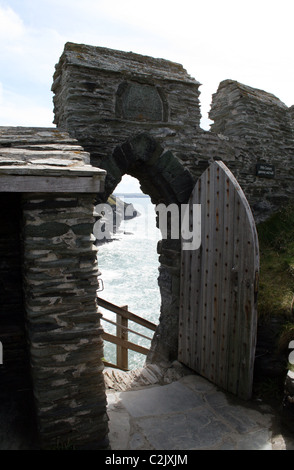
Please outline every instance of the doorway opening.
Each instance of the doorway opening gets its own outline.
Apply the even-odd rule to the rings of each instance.
[[[167,214],[167,208],[171,205],[177,206],[179,213],[183,204],[187,203],[194,185],[194,181],[192,176],[179,159],[169,150],[164,150],[157,140],[147,133],[141,133],[132,137],[115,148],[112,155],[100,160],[99,167],[107,171],[105,182],[104,193],[97,196],[97,204],[103,204],[115,192],[124,175],[129,175],[137,179],[140,183],[140,187],[143,193],[150,196],[151,201],[156,206],[163,205],[169,219],[168,226],[171,222],[171,215]],[[158,282],[161,296],[160,315],[159,322],[155,332],[147,359],[149,363],[171,362],[177,359],[178,353],[178,332],[181,243],[180,239],[172,237],[170,227],[167,232],[157,244],[158,259],[160,264],[159,269]],[[126,278],[129,272],[125,269],[121,276]],[[98,252],[98,265],[101,270],[101,265]],[[156,223],[157,227],[159,218],[156,213]],[[129,249],[130,257],[133,249]]]
[[[122,307],[144,319],[157,325],[159,321],[161,299],[158,282],[159,264],[157,250],[157,245],[161,237],[160,232],[156,225],[156,218],[155,207],[152,203],[150,197],[141,191],[138,180],[129,175],[125,175],[115,189],[110,202],[116,201],[116,206],[112,209],[117,214],[111,238],[98,243],[98,262],[103,282],[103,292],[99,293],[106,300],[118,306]],[[127,340],[149,350],[152,338],[152,332],[145,327],[128,319]],[[129,370],[138,368],[143,366],[146,360],[146,355],[130,349],[127,352],[127,361]],[[117,326],[112,324],[117,322],[116,314],[101,307],[101,312],[104,318],[114,322],[103,321],[104,331],[112,335],[117,334]],[[107,363],[117,364],[118,345],[104,341],[104,358]],[[118,217],[117,206],[123,214]],[[132,331],[138,332],[139,336]]]

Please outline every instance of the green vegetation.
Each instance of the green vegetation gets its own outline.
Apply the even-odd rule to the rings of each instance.
[[[287,360],[290,352],[289,347],[290,340],[294,340],[294,218],[294,203],[288,205],[257,226],[260,250],[260,276],[258,300],[258,312],[259,322],[266,325],[270,319],[277,319],[277,330],[273,332],[275,339],[273,358],[277,357],[284,358],[285,364],[285,373],[293,367]],[[256,396],[264,401],[272,403],[276,400],[278,404],[283,399],[284,389],[284,373],[276,377],[270,376],[255,377],[254,392]]]
[[[287,352],[289,342],[294,339],[294,230],[294,204],[289,204],[257,227],[260,247],[260,279],[258,305],[258,309],[259,319],[264,319],[275,316],[282,318],[284,323],[278,342],[278,349],[282,352]]]
[[[258,308],[259,317],[281,315],[290,321],[293,320],[294,307],[293,303],[294,299],[294,204],[288,206],[276,213],[268,220],[258,225],[257,229],[259,238],[260,250],[260,278]]]

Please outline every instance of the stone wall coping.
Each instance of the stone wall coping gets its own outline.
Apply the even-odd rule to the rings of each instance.
[[[91,165],[89,153],[85,151],[79,144],[66,133],[52,128],[0,127],[0,192],[77,192],[94,193],[103,191],[106,171]]]
[[[57,163],[49,162],[45,160],[43,164],[37,164],[33,162],[30,162],[24,165],[13,165],[15,164],[1,166],[1,158],[0,161],[0,175],[19,175],[54,176],[58,176],[62,177],[63,175],[75,177],[80,176],[84,177],[92,175],[96,177],[99,176],[102,181],[106,175],[106,171],[98,168],[93,167],[90,165],[59,166]]]
[[[288,109],[287,105],[284,103],[277,97],[273,94],[265,91],[261,89],[251,87],[235,80],[227,79],[220,82],[217,93],[224,89],[228,89],[229,88],[238,90],[239,96],[235,98],[240,99],[240,95],[241,96],[250,100],[254,100],[259,101],[263,104],[272,106],[273,105],[286,109]]]
[[[68,42],[65,46],[59,62],[56,66],[55,79],[60,68],[60,64],[65,65],[92,68],[102,71],[117,73],[121,73],[127,75],[146,76],[150,77],[163,79],[167,81],[178,81],[192,84],[198,86],[201,84],[195,79],[189,75],[182,65],[165,59],[151,57],[131,52],[120,51],[102,47],[79,44]]]

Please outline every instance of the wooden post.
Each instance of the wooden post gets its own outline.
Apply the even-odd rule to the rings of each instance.
[[[124,346],[117,345],[117,365],[120,369],[125,370],[129,369],[128,368],[128,348]],[[121,315],[117,314],[117,337],[122,339],[124,341],[128,341],[128,332],[126,328],[128,328],[128,320],[127,318],[123,318]],[[122,306],[121,308],[125,310],[128,310],[128,306]]]

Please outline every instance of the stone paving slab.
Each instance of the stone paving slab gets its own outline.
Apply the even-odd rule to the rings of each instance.
[[[177,381],[164,385],[151,386],[138,390],[122,391],[107,391],[111,450],[267,450],[294,449],[294,435],[292,441],[286,440],[280,435],[275,434],[272,429],[274,416],[271,409],[265,406],[256,409],[228,394],[219,391],[216,386],[197,375],[188,375]]]
[[[135,391],[131,391],[127,393],[121,393],[120,398],[122,404],[132,417],[154,416],[170,413],[184,411],[203,405],[203,400],[201,396],[196,394],[183,385],[179,382],[174,382],[164,387],[160,386],[151,387],[144,390],[143,394],[141,390]]]

